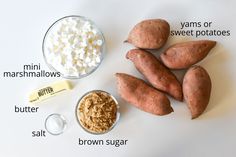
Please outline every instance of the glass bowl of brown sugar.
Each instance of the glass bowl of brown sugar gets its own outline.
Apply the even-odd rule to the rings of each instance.
[[[79,124],[85,131],[89,133],[98,135],[99,134],[103,134],[108,132],[114,128],[114,127],[117,123],[120,117],[120,114],[118,110],[119,108],[117,100],[109,93],[105,91],[101,90],[93,90],[86,93],[81,97],[76,106],[75,115],[76,113],[76,118]]]

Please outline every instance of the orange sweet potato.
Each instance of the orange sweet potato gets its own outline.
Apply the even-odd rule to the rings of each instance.
[[[167,93],[176,99],[180,101],[182,101],[183,97],[182,93],[182,89],[181,85],[175,76],[171,71],[161,64],[159,60],[152,54],[149,52],[143,50],[137,49],[132,49],[126,54],[126,58],[131,60],[134,64],[138,71],[143,74],[152,85],[156,88]]]
[[[202,114],[206,108],[209,102],[211,90],[211,81],[209,76],[206,70],[203,68],[199,66],[194,66],[190,68],[185,75],[183,81],[183,92],[184,98],[188,105],[189,110],[190,109],[192,117],[192,119],[196,118]]]
[[[131,43],[132,44],[136,47],[144,49],[158,49],[162,47],[166,42],[169,36],[170,31],[170,27],[167,21],[166,21],[162,19],[149,19],[151,20],[146,20],[142,21],[134,26],[134,27],[130,32],[128,36],[127,42]]]
[[[160,57],[162,61],[165,65],[166,66],[171,69],[182,69],[187,68],[202,60],[204,58],[205,58],[210,51],[216,44],[216,42],[215,41],[207,40],[201,40],[197,41],[193,41],[181,43],[176,44],[170,47],[164,52],[160,55]]]
[[[117,73],[116,75],[118,92],[122,98],[136,107],[146,112],[157,115],[165,115],[170,113],[174,111],[170,105],[170,102],[166,96],[162,93],[154,88],[150,86],[142,80],[127,74],[121,73]]]

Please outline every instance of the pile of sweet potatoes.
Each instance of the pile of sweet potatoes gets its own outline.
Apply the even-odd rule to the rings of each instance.
[[[191,112],[192,119],[196,118],[204,112],[209,102],[211,91],[211,80],[207,72],[203,67],[194,65],[206,57],[212,48],[216,45],[216,41],[206,40],[190,41],[188,42],[178,43],[169,47],[161,54],[159,59],[146,50],[154,49],[158,49],[164,46],[169,36],[170,28],[168,22],[162,19],[154,19],[150,20],[145,20],[137,24],[130,32],[127,41],[137,47],[127,52],[126,58],[132,61],[137,70],[147,79],[150,85],[140,79],[130,75],[122,73],[116,73],[118,92],[123,99],[140,109],[147,112],[158,115],[165,115],[173,112],[173,109],[168,98],[165,94],[167,94],[179,101],[185,100]],[[179,81],[170,69],[188,69],[183,79],[183,83]]]

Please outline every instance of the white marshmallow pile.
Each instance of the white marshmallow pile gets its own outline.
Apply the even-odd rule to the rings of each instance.
[[[63,76],[68,77],[80,77],[87,74],[92,72],[100,63],[102,58],[102,53],[103,49],[104,41],[103,37],[101,33],[91,22],[83,18],[79,17],[67,17],[58,21],[51,27],[46,36],[44,42],[44,55],[47,62],[49,64],[56,70],[60,72]]]

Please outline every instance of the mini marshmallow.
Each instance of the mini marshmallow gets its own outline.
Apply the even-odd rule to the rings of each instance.
[[[91,22],[87,20],[80,17],[69,17],[62,19],[55,24],[48,33],[45,40],[45,49],[44,54],[47,61],[55,69],[60,72],[65,76],[72,76],[78,77],[82,75],[85,75],[89,73],[99,65],[101,61],[102,51],[102,47],[104,43],[102,34],[97,30]]]

